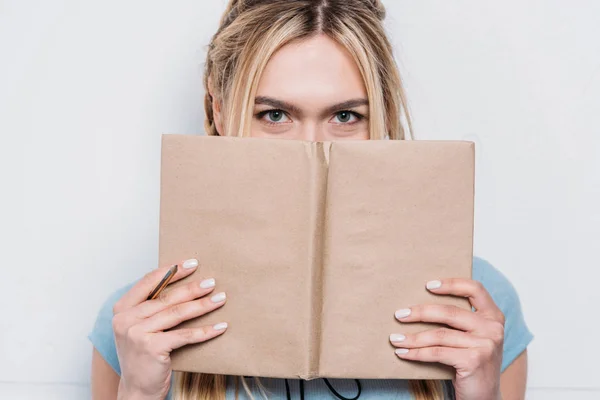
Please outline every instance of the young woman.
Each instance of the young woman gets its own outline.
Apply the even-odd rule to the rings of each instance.
[[[171,373],[169,354],[172,350],[191,343],[204,342],[226,332],[226,323],[196,329],[164,331],[186,320],[207,314],[225,304],[225,293],[214,293],[215,279],[210,277],[172,291],[161,299],[146,301],[148,294],[164,274],[167,266],[152,271],[139,281],[116,292],[105,304],[90,335],[93,344],[92,391],[94,400],[114,399],[149,400],[166,398],[203,400],[259,397],[325,399],[345,398],[376,399],[432,399],[453,398],[468,400],[523,399],[527,372],[526,348],[532,337],[524,322],[516,292],[506,278],[484,260],[475,257],[473,264],[473,279],[450,279],[429,281],[424,289],[443,295],[468,297],[474,311],[438,305],[398,304],[398,330],[388,334],[399,359],[446,363],[456,369],[453,381],[357,380],[330,380],[294,381],[279,379],[260,379],[187,373]],[[353,139],[404,139],[406,134],[400,118],[405,117],[409,132],[411,128],[403,90],[390,45],[382,26],[385,11],[379,0],[231,0],[209,47],[204,78],[206,119],[205,128],[209,135],[222,135],[285,138],[317,141]],[[418,321],[438,322],[448,326],[412,335],[402,333],[402,325]],[[182,260],[176,279],[180,279],[200,268],[197,260]]]

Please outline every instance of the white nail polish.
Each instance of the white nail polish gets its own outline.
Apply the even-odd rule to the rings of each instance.
[[[223,301],[226,299],[226,295],[224,292],[220,292],[211,297],[211,301],[214,303],[218,303]]]
[[[390,341],[393,342],[401,342],[405,340],[406,339],[405,335],[401,334],[391,334],[390,337]]]
[[[409,351],[409,349],[401,348],[399,348],[395,350],[395,353],[399,355],[403,354],[407,354]]]
[[[395,312],[395,317],[398,319],[406,317],[410,315],[411,314],[411,310],[409,309],[400,309]]]
[[[223,330],[227,328],[228,326],[228,324],[224,322],[216,324],[213,327],[214,330]]]
[[[188,259],[182,265],[184,269],[189,269],[194,268],[198,266],[198,260],[196,259]]]
[[[442,284],[441,281],[437,280],[433,280],[428,282],[427,281],[426,288],[430,290],[432,289],[436,289],[440,288]]]
[[[215,282],[216,283],[214,278],[211,278],[203,280],[200,283],[200,287],[204,289],[211,288],[215,286]]]

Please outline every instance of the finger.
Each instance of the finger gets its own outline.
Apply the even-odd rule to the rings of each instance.
[[[140,280],[126,293],[121,298],[115,305],[113,309],[114,313],[122,312],[135,306],[147,300],[149,294],[163,278],[172,265],[168,265],[154,270],[148,273]],[[198,265],[198,261],[195,259],[191,259],[180,262],[178,265],[180,267],[171,282],[174,282],[188,276],[195,271]]]
[[[157,299],[145,301],[132,309],[131,309],[135,316],[140,319],[147,318],[160,312],[174,305],[194,300],[204,296],[213,291],[216,283],[215,278],[210,278],[199,281],[194,281],[180,287],[164,290]]]
[[[214,295],[209,298],[205,297],[200,299],[174,305],[142,321],[139,326],[144,332],[159,332],[173,327],[183,322],[206,314],[224,305],[226,300],[226,294],[222,292]]]
[[[174,331],[156,333],[159,344],[165,351],[170,353],[173,350],[188,344],[199,343],[207,341],[224,333],[228,327],[227,323],[222,322],[211,326],[206,326],[198,328],[188,328],[173,330]]]
[[[433,347],[417,348],[415,349],[399,348],[395,350],[396,355],[402,359],[426,362],[437,362],[451,366],[456,367],[460,360],[468,354],[468,350],[449,347],[435,346]]]
[[[433,293],[437,294],[458,296],[468,298],[470,303],[476,310],[495,318],[503,318],[502,313],[495,303],[490,294],[480,282],[475,280],[463,278],[449,278],[445,279],[426,282],[426,288]]]
[[[484,344],[481,338],[465,332],[447,328],[438,328],[424,331],[414,334],[390,334],[390,341],[394,347],[409,348],[419,348],[437,346],[460,348],[470,348],[480,346]]]
[[[451,305],[441,305],[427,304],[414,306],[410,308],[397,310],[395,313],[396,318],[401,322],[423,322],[440,323],[448,325],[454,328],[466,331],[474,330],[482,320],[482,319],[473,312]]]

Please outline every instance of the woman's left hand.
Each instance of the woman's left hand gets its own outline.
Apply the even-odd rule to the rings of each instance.
[[[428,330],[414,334],[393,334],[389,336],[393,345],[397,347],[396,353],[401,359],[429,362],[437,362],[455,367],[456,373],[453,383],[458,400],[500,399],[500,375],[503,351],[504,331],[504,315],[494,302],[490,295],[480,282],[469,279],[454,278],[427,282],[427,289],[436,294],[467,297],[476,312],[449,305],[419,305],[396,311],[395,316],[401,323],[420,322],[440,323],[449,326]]]

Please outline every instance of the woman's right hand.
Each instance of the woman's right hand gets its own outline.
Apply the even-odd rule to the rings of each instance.
[[[166,266],[150,272],[132,287],[114,306],[113,328],[118,356],[121,369],[121,377],[118,393],[118,399],[127,400],[163,400],[169,391],[171,376],[171,363],[170,354],[172,350],[188,344],[203,342],[213,338],[225,332],[228,324],[224,323],[198,328],[186,328],[163,332],[177,325],[184,321],[204,315],[222,306],[225,302],[225,293],[218,293],[211,296],[206,296],[214,290],[215,282],[212,278],[195,281],[174,289],[162,292],[156,300],[146,300],[149,294],[164,276],[171,266]],[[182,279],[195,271],[199,261],[192,259],[184,261],[172,281]]]

